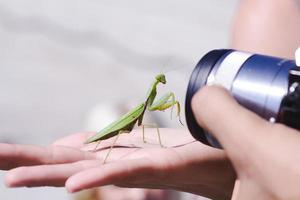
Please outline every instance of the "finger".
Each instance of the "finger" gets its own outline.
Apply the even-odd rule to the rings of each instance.
[[[197,121],[203,128],[207,130],[215,136],[230,155],[243,157],[245,152],[249,152],[249,149],[255,149],[256,145],[263,143],[262,141],[266,139],[267,130],[269,129],[270,123],[261,118],[255,114],[240,106],[226,90],[220,87],[212,86],[202,88],[192,99],[192,107]]]
[[[49,165],[44,165],[28,167],[21,167],[8,171],[5,178],[5,182],[8,187],[21,187],[25,186],[29,187],[46,186],[57,186],[55,187],[63,186],[68,177],[82,170],[93,167],[99,166],[102,162],[99,160],[86,160],[77,162],[65,164]]]
[[[90,137],[96,133],[94,132],[85,132],[81,133],[76,133],[65,137],[58,140],[53,143],[53,145],[67,146],[77,148],[82,148],[84,146],[84,142]]]
[[[154,178],[161,174],[159,169],[153,165],[149,159],[143,158],[142,159],[130,160],[117,162],[113,163],[109,163],[98,167],[86,170],[72,176],[68,179],[66,183],[66,187],[69,192],[76,192],[81,190],[99,186],[114,184],[130,183],[135,184],[139,181],[141,187],[143,187],[143,182],[147,182],[150,183],[149,179],[158,180],[162,181],[162,178]]]
[[[6,170],[11,169],[20,166],[25,166],[45,164],[49,164],[64,163],[73,162],[86,159],[92,159],[96,156],[94,154],[67,147],[57,146],[43,147],[28,145],[4,144],[0,144],[0,170]]]

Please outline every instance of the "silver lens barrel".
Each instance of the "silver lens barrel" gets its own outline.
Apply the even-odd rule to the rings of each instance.
[[[221,85],[230,91],[236,100],[243,106],[251,110],[264,118],[273,122],[277,121],[279,113],[281,102],[283,98],[288,92],[288,83],[289,71],[296,66],[295,61],[291,60],[244,52],[233,50],[213,50],[204,56],[199,62],[192,73],[187,90],[186,101],[186,115],[188,128],[194,137],[204,143],[217,147],[221,147],[217,141],[209,134],[204,131],[199,125],[195,125],[196,121],[191,110],[191,98],[200,88],[206,85]]]

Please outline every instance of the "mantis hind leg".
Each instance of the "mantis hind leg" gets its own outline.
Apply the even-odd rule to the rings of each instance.
[[[96,151],[102,140],[99,140],[96,145],[93,151]]]
[[[120,132],[116,135],[115,140],[114,140],[112,145],[111,145],[109,150],[105,157],[104,161],[103,159],[103,164],[105,164],[107,159],[108,159],[108,157],[110,154],[116,142],[119,137],[119,136],[122,132],[123,131],[118,131]]]
[[[159,128],[157,125],[158,124],[153,123],[151,124],[142,124],[142,128],[143,142],[146,143],[145,136],[145,130],[144,132],[145,127],[155,127],[157,131],[159,142],[160,146],[163,147],[164,147],[162,144],[160,133]]]

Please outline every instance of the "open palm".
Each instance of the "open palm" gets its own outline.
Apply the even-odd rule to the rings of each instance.
[[[105,141],[100,144],[95,152],[94,149],[96,144],[90,145],[83,145],[83,142],[94,133],[78,133],[56,141],[53,145],[46,147],[30,146],[10,144],[0,144],[0,168],[3,170],[10,170],[6,176],[6,184],[11,187],[34,186],[65,186],[71,192],[94,187],[112,184],[125,187],[152,188],[162,188],[175,189],[215,198],[218,197],[229,197],[233,187],[235,175],[233,170],[223,151],[218,150],[211,148],[193,140],[187,131],[183,129],[161,129],[163,144],[169,148],[161,148],[157,141],[155,129],[147,129],[146,137],[147,143],[142,142],[140,130],[135,130],[129,134],[122,134],[111,153],[106,164],[102,164],[103,159],[106,155],[113,138]],[[202,155],[195,158],[195,154]]]

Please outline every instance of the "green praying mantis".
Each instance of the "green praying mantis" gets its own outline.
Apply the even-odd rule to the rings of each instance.
[[[172,117],[172,111],[174,106],[177,105],[177,117],[179,118],[179,122],[183,125],[180,118],[180,106],[179,102],[175,98],[174,92],[170,92],[164,95],[158,100],[154,101],[157,95],[157,86],[159,83],[166,84],[166,79],[164,74],[158,74],[151,85],[146,97],[146,100],[128,112],[117,120],[113,122],[101,130],[93,136],[87,139],[86,144],[95,142],[99,142],[110,138],[116,136],[116,137],[110,149],[105,158],[103,164],[106,160],[118,138],[121,133],[130,133],[134,127],[137,122],[138,127],[142,125],[143,140],[145,143],[144,128],[145,124],[142,124],[144,115],[146,110],[151,111],[163,111],[172,107],[171,114]],[[156,127],[159,141],[162,148],[163,146],[161,140],[160,133],[158,127]]]

